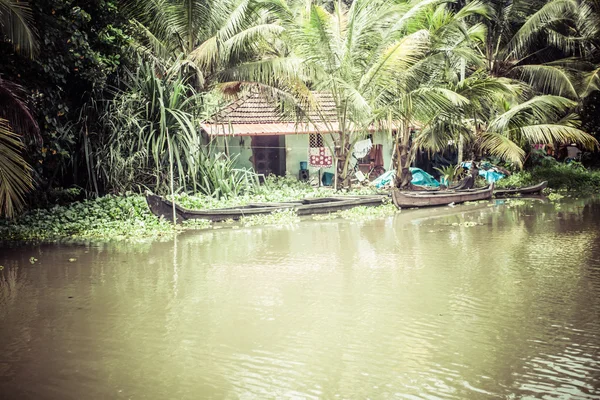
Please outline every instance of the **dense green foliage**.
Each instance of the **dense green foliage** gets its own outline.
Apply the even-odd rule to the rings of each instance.
[[[196,155],[200,150],[200,138],[197,134],[197,125],[193,114],[198,105],[196,91],[179,75],[162,77],[155,74],[155,65],[143,63],[129,78],[126,89],[118,93],[115,98],[107,103],[103,117],[105,121],[106,131],[98,139],[100,145],[97,151],[96,165],[107,189],[118,192],[125,190],[150,188],[158,192],[167,192],[172,167],[180,185],[185,187],[190,176]]]

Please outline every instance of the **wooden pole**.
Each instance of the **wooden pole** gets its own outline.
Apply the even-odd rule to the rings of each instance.
[[[464,157],[464,137],[461,131],[459,134],[458,152],[458,156],[457,165],[461,165],[463,161]],[[465,58],[462,58],[461,61],[460,78],[460,82],[463,82],[465,80],[466,70],[466,62]]]
[[[172,148],[171,146],[169,133],[167,127],[166,135],[167,133],[167,141],[169,154],[170,174],[170,186],[172,198],[172,212],[173,224],[176,224],[176,213],[174,193],[174,176],[173,159]]]

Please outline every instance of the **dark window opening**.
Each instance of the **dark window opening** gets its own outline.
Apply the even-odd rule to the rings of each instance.
[[[310,134],[310,139],[309,137],[310,143],[310,147],[312,148],[325,147],[324,144],[323,136],[320,134]]]

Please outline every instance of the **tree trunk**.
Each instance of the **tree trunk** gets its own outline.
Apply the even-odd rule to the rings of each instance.
[[[343,188],[349,187],[350,183],[350,175],[348,172],[348,167],[347,163],[349,156],[350,147],[346,140],[346,144],[342,146],[335,146],[335,157],[337,161],[336,165],[337,183],[336,190]]]
[[[396,172],[395,187],[402,189],[410,189],[411,187],[412,175],[410,171],[411,160],[410,151],[410,129],[407,124],[404,124],[402,132],[397,133],[395,141],[396,148],[395,157]]]
[[[475,160],[474,158],[471,162],[471,166],[469,172],[469,174],[473,177],[474,183],[479,174],[479,169]]]

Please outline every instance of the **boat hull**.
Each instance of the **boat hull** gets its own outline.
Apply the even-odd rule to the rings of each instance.
[[[171,221],[173,220],[173,209],[175,209],[175,219],[176,223],[180,223],[186,220],[195,219],[201,219],[216,222],[230,220],[237,220],[243,217],[248,216],[269,214],[279,210],[291,209],[296,211],[297,215],[301,216],[317,214],[326,214],[349,209],[360,206],[378,206],[383,204],[385,196],[356,196],[309,199],[295,202],[263,203],[256,203],[243,207],[208,210],[192,210],[186,209],[176,204],[173,206],[172,202],[156,195],[147,195],[146,199],[150,210],[155,216],[164,218]]]
[[[547,181],[544,181],[539,184],[520,188],[510,189],[499,189],[494,191],[494,197],[504,197],[514,195],[524,195],[539,194],[547,187],[548,183]]]
[[[457,204],[472,201],[486,200],[491,199],[494,185],[492,183],[488,188],[477,190],[472,190],[460,192],[446,192],[442,191],[430,193],[421,192],[417,193],[404,192],[394,189],[392,193],[393,203],[399,208],[427,207],[434,206],[441,206],[451,204]]]

